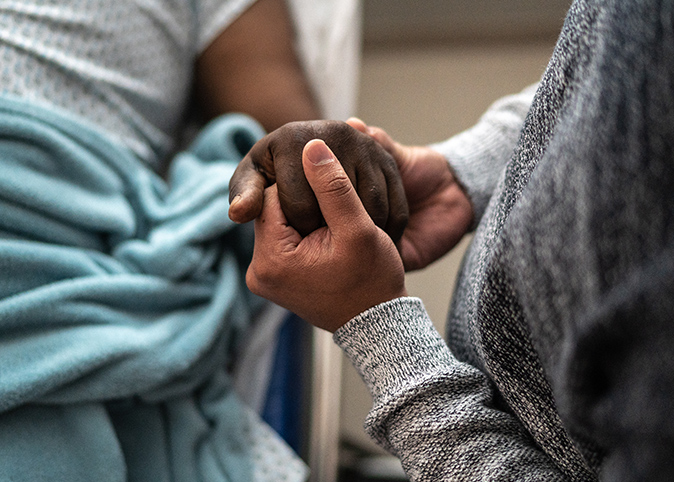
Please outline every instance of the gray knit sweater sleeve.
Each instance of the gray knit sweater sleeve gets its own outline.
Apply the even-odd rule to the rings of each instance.
[[[432,144],[430,147],[440,152],[449,162],[461,183],[465,188],[473,204],[476,226],[482,216],[506,164],[512,155],[526,116],[532,101],[537,84],[528,87],[519,93],[504,97],[493,104],[482,116],[477,124],[469,129],[441,143]]]
[[[549,458],[534,443],[514,415],[495,409],[493,388],[487,376],[472,366],[456,360],[430,321],[420,298],[398,298],[374,307],[351,320],[335,333],[334,340],[343,349],[365,381],[373,398],[373,407],[366,420],[366,430],[381,445],[400,459],[405,470],[412,481],[495,481],[566,480]]]

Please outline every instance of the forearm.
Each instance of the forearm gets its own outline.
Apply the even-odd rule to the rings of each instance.
[[[547,480],[567,480],[545,453],[538,448],[515,417],[494,407],[494,389],[487,376],[472,366],[457,361],[432,326],[419,299],[402,298],[376,307],[356,317],[335,333],[335,340],[346,353],[366,381],[374,400],[374,406],[367,419],[366,427],[371,436],[400,459],[411,480]]]

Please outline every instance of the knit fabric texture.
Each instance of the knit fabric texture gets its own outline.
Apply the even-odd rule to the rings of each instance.
[[[194,62],[199,53],[244,10],[255,0],[152,0],[3,0],[0,4],[0,93],[9,94],[63,109],[78,115],[105,131],[111,139],[133,149],[135,153],[155,167],[175,148],[175,138],[185,119],[185,112],[191,94]]]
[[[417,299],[399,299],[374,308],[350,321],[334,335],[367,382],[375,404],[367,422],[367,431],[400,458],[411,480],[608,480],[674,480],[674,423],[670,415],[674,379],[674,168],[674,1],[578,0],[572,5],[556,47],[519,129],[512,120],[521,110],[525,92],[494,107],[472,131],[434,147],[445,154],[472,199],[478,219],[474,239],[462,266],[448,321],[447,346],[440,343]]]

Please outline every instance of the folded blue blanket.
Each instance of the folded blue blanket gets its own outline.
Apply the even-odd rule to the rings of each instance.
[[[244,151],[264,133],[256,122],[242,115],[224,117],[208,125],[190,148],[173,159],[167,182],[147,168],[136,156],[69,115],[4,97],[0,99],[0,431],[0,480],[63,481],[185,480],[194,481],[251,480],[247,449],[242,440],[242,407],[231,391],[225,369],[238,337],[261,302],[244,288],[245,265],[252,251],[252,234],[247,228],[228,221],[228,181]]]

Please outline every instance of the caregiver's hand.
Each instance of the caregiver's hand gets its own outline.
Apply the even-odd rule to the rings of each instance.
[[[268,187],[264,197],[264,206],[261,214],[255,221],[255,245],[253,258],[248,270],[246,280],[251,291],[292,311],[316,326],[333,332],[356,315],[380,303],[406,295],[403,264],[395,245],[388,235],[374,224],[340,163],[322,140],[312,140],[306,144],[302,154],[302,163],[307,180],[316,196],[327,225],[303,237],[288,223],[280,206],[276,186]]]
[[[398,246],[406,270],[410,271],[423,268],[438,259],[455,246],[468,231],[474,215],[471,202],[451,170],[448,161],[438,152],[426,146],[406,146],[394,141],[383,129],[366,125],[361,119],[352,118],[346,121],[352,127],[372,137],[392,155],[398,165],[409,207],[409,221]]]
[[[361,200],[363,205],[377,226],[381,227],[397,242],[400,238],[407,223],[408,213],[407,202],[396,163],[390,154],[369,136],[340,121],[308,121],[289,123],[272,132],[256,143],[239,165],[230,182],[230,203],[229,216],[233,221],[241,223],[251,221],[259,215],[262,209],[265,188],[276,183],[281,206],[289,224],[304,236],[325,224],[315,197],[304,175],[301,162],[303,148],[310,139],[322,139],[337,155]]]

